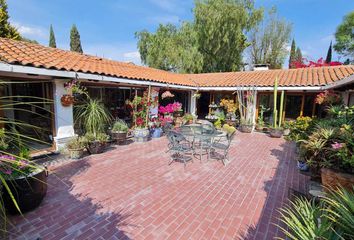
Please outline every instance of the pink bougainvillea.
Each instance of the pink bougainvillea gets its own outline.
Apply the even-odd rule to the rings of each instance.
[[[303,68],[316,67],[331,66],[335,66],[342,65],[342,63],[337,61],[330,62],[328,63],[321,58],[316,61],[312,61],[305,58],[303,58],[302,61],[295,61],[291,64],[293,68]]]
[[[332,91],[327,90],[323,92],[318,94],[316,97],[315,102],[320,105],[333,105],[341,103],[342,99],[340,95]]]
[[[160,106],[159,108],[159,112],[162,114],[172,113],[178,111],[180,111],[182,108],[182,104],[178,102],[173,102],[175,103],[171,103],[165,106]]]

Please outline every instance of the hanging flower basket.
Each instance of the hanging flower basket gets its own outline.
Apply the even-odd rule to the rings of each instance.
[[[61,104],[65,107],[71,106],[74,102],[74,97],[72,95],[66,94],[62,96],[61,99]]]
[[[162,93],[161,97],[162,99],[169,98],[174,98],[172,97],[176,96],[169,91],[164,91],[166,92]]]

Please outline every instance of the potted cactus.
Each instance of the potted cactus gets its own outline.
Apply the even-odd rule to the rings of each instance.
[[[283,110],[284,96],[285,94],[284,89],[281,93],[280,105],[279,112],[279,120],[277,119],[278,117],[277,103],[278,87],[278,78],[275,79],[274,88],[274,98],[273,117],[273,125],[274,126],[270,127],[269,132],[270,136],[274,138],[278,138],[282,137],[283,133],[282,121],[283,119]]]
[[[126,139],[129,128],[126,122],[120,119],[119,119],[115,122],[114,122],[111,133],[112,133],[112,139],[115,140],[116,143],[119,144],[123,143]]]

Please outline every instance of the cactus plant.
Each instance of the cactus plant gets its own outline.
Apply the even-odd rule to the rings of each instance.
[[[281,95],[280,101],[279,116],[279,121],[278,118],[277,102],[278,88],[278,78],[275,79],[274,88],[274,99],[273,116],[273,128],[280,128],[282,127],[283,111],[284,98],[285,94],[284,90],[282,90]]]

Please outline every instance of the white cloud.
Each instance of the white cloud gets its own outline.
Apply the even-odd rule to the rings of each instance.
[[[132,51],[134,52],[129,52],[123,53],[123,56],[126,60],[127,61],[136,63],[141,61],[140,54],[138,51]]]
[[[324,37],[323,37],[320,39],[321,41],[329,44],[330,42],[335,40],[335,38],[333,34],[329,35],[328,35]]]
[[[176,10],[177,5],[175,1],[171,0],[150,0],[150,2],[151,2],[155,5],[163,9],[168,11],[172,11]]]
[[[27,37],[36,40],[40,39],[44,39],[48,38],[47,32],[44,28],[37,26],[33,26],[25,25],[21,23],[16,22],[12,22],[12,25],[17,28],[18,32],[25,37]]]

